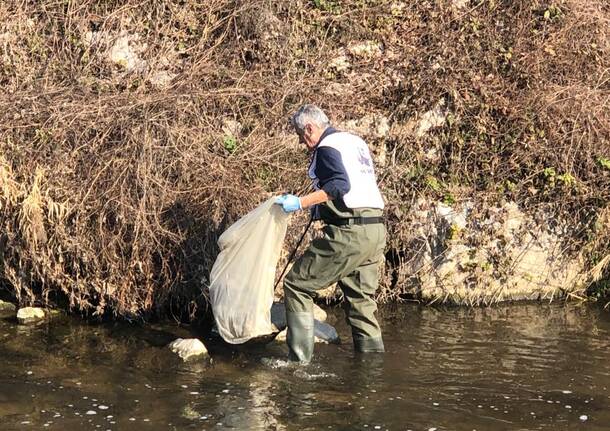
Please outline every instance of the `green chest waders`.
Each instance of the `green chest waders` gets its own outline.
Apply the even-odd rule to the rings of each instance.
[[[319,291],[337,282],[345,297],[346,320],[351,325],[355,351],[364,352],[383,352],[384,348],[380,328],[375,315],[377,308],[374,296],[378,283],[378,266],[382,259],[385,246],[386,232],[381,215],[381,210],[363,209],[363,211],[354,210],[350,217],[326,217],[327,224],[323,229],[324,237],[314,239],[306,251],[295,263],[284,280],[285,301],[288,327],[287,340],[290,359],[309,363],[313,354],[314,337],[313,330],[313,300]]]

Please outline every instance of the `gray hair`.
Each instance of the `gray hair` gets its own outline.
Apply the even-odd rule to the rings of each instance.
[[[307,104],[300,107],[293,115],[291,119],[291,122],[297,133],[302,134],[307,124],[313,124],[321,128],[325,128],[330,126],[330,122],[326,114],[321,109],[314,105],[310,104]]]

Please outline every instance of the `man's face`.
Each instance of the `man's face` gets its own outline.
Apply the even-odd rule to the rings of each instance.
[[[309,151],[313,151],[317,145],[319,141],[321,135],[323,131],[315,125],[311,124],[306,124],[304,129],[302,133],[297,133],[299,137],[299,142],[305,145]]]

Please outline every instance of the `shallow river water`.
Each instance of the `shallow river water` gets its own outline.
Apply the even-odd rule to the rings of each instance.
[[[344,341],[342,345],[316,345],[315,363],[304,368],[285,365],[285,346],[277,344],[234,351],[222,346],[211,346],[212,360],[185,364],[164,346],[176,336],[189,336],[189,332],[170,323],[143,327],[124,324],[88,324],[73,318],[57,317],[36,326],[19,326],[9,319],[0,319],[0,430],[209,430],[213,429],[322,430],[610,430],[610,310],[572,305],[519,304],[482,309],[437,308],[402,305],[383,308],[380,313],[388,353],[356,356],[352,351],[349,333],[340,310],[329,310],[329,323],[335,324]]]

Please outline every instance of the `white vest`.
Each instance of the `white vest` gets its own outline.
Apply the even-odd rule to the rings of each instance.
[[[330,134],[319,143],[318,147],[328,146],[339,152],[350,183],[350,191],[342,197],[346,206],[351,209],[360,208],[373,208],[384,209],[384,204],[383,199],[377,185],[373,162],[367,145],[364,140],[357,136],[346,132],[338,132]],[[314,155],[309,171],[309,175],[313,182],[315,188],[319,190],[318,180],[315,174],[316,160]]]

